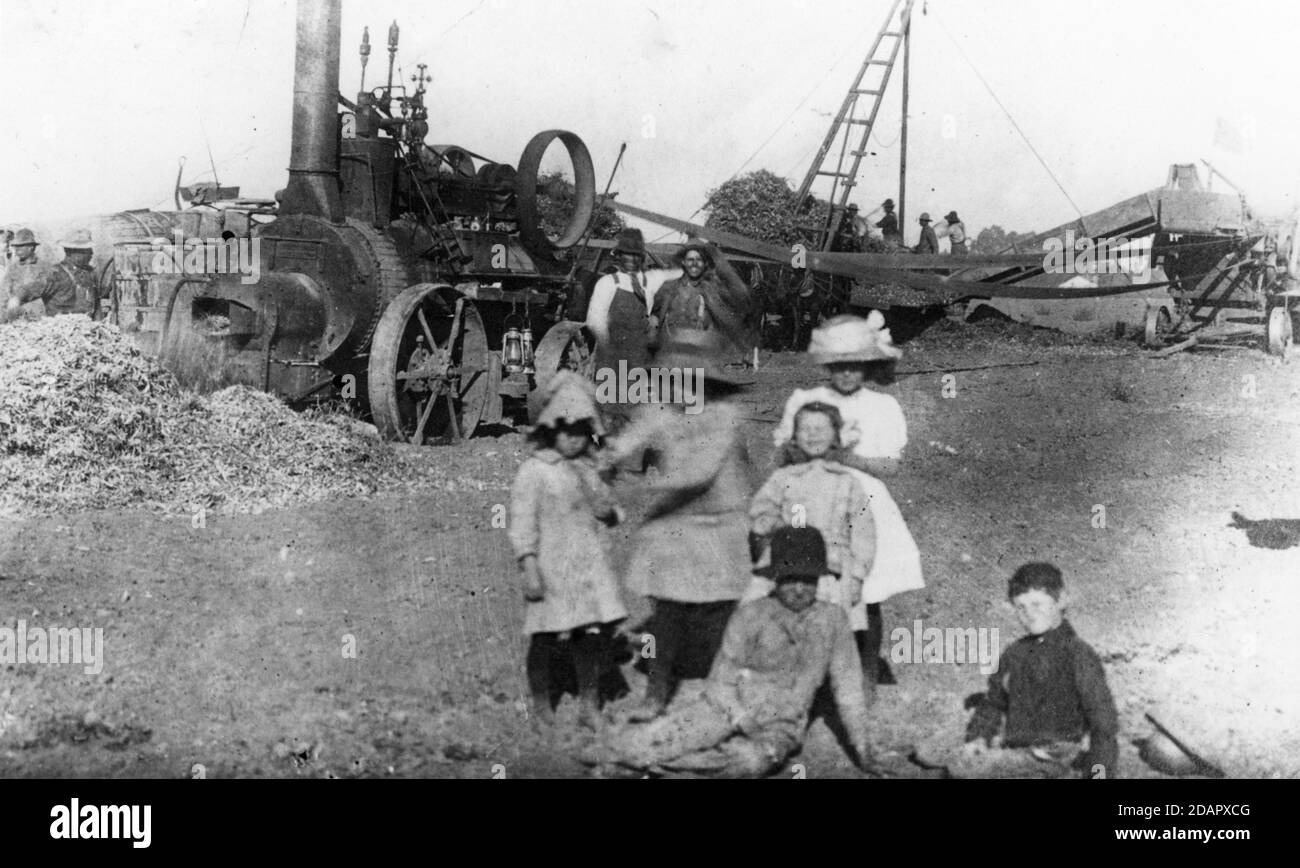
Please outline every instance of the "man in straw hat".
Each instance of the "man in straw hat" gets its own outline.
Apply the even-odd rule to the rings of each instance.
[[[20,228],[10,242],[13,257],[0,283],[0,321],[9,321],[23,316],[32,317],[44,316],[45,310],[42,301],[48,292],[53,275],[52,268],[48,263],[39,261],[37,254],[38,243],[33,232],[27,228]]]
[[[932,221],[928,212],[923,212],[918,219],[921,229],[921,235],[918,244],[912,249],[915,254],[938,254],[938,243],[937,236],[931,225]]]
[[[750,304],[750,290],[716,246],[704,240],[692,238],[676,253],[676,260],[683,270],[683,276],[665,282],[655,296],[652,308],[651,325],[657,329],[656,346],[666,345],[676,330],[717,330],[722,341],[721,351],[726,359],[742,355],[745,349],[744,319]]]
[[[727,620],[749,585],[748,504],[753,491],[752,469],[743,437],[741,409],[733,399],[742,384],[719,363],[720,344],[716,332],[678,330],[656,359],[656,368],[678,372],[682,391],[704,388],[703,409],[685,395],[659,395],[660,403],[645,404],[624,432],[614,439],[607,463],[616,464],[648,447],[657,451],[660,477],[649,486],[659,494],[637,535],[625,579],[628,589],[651,599],[654,611],[649,632],[655,643],[654,656],[648,659],[649,679],[644,703],[635,716],[648,720],[664,712],[679,674],[703,677],[715,654]]]
[[[646,248],[641,229],[629,228],[619,234],[614,251],[617,270],[601,278],[594,286],[586,317],[586,327],[595,340],[594,366],[597,371],[605,368],[618,371],[622,361],[628,370],[647,367],[651,358],[650,312],[656,294],[665,281],[679,276],[682,272],[675,270],[645,269]],[[607,404],[604,408],[615,428],[627,422],[632,408],[621,404]]]
[[[867,739],[867,710],[860,668],[843,609],[816,599],[817,578],[826,572],[826,548],[821,534],[816,528],[786,528],[779,529],[772,539],[772,563],[767,572],[777,584],[770,595],[740,607],[727,626],[721,648],[701,696],[651,723],[611,732],[604,743],[584,751],[581,761],[611,771],[621,768],[658,774],[689,773],[726,777],[760,777],[778,771],[802,743],[813,701],[821,685],[829,679],[837,710],[860,766],[867,767],[872,761]]]

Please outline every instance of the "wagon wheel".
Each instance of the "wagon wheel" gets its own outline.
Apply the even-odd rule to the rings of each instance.
[[[439,284],[418,284],[403,291],[386,307],[373,335],[368,365],[368,388],[372,418],[383,437],[417,444],[453,441],[473,435],[488,399],[488,352],[486,332],[476,307],[450,287]]]
[[[1163,345],[1165,339],[1172,331],[1172,319],[1168,310],[1164,307],[1149,307],[1146,312],[1144,330],[1144,344],[1149,347],[1158,347]]]
[[[582,322],[562,321],[550,327],[534,352],[535,387],[528,395],[528,411],[530,423],[535,421],[543,408],[545,399],[545,389],[551,378],[560,370],[573,370],[589,381],[594,379],[594,357],[584,332]]]
[[[1289,309],[1284,304],[1275,307],[1270,311],[1267,323],[1267,347],[1269,353],[1285,358],[1289,353],[1293,342],[1293,323]]]

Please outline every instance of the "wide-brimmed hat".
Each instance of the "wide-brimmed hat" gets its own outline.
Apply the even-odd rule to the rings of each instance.
[[[895,202],[891,199],[886,199],[882,204],[882,208],[889,209],[895,207]]]
[[[954,211],[949,212],[944,219],[951,223],[960,222],[960,219],[954,209]]]
[[[91,233],[83,227],[72,231],[59,245],[66,250],[93,250],[93,243]]]
[[[841,362],[865,362],[901,359],[902,351],[893,344],[892,337],[881,313],[873,310],[865,319],[847,314],[832,318],[813,331],[808,351],[815,362],[823,365]]]
[[[722,340],[716,330],[706,330],[687,328],[678,328],[669,330],[667,340],[654,357],[653,365],[657,368],[696,369],[702,370],[704,379],[732,386],[746,385],[753,382],[726,371],[721,358],[726,351]]]
[[[563,370],[554,374],[544,387],[546,395],[544,406],[536,422],[536,426],[553,428],[582,421],[590,421],[594,434],[603,436],[605,431],[596,402],[592,384],[576,372]]]
[[[768,563],[755,569],[754,573],[779,581],[815,581],[828,572],[826,548],[825,541],[820,531],[811,527],[793,527],[785,526],[777,529],[772,535]]]
[[[10,242],[10,246],[36,245],[38,243],[32,231],[27,228],[19,228]]]
[[[928,212],[924,212],[918,217],[918,222],[922,223],[926,223],[931,222],[931,218]]]
[[[628,228],[619,233],[613,252],[617,255],[622,253],[645,256],[646,252],[644,237],[642,231],[636,228]]]
[[[675,255],[675,261],[679,266],[683,264],[687,254],[693,251],[699,252],[705,259],[707,264],[710,266],[714,265],[714,255],[711,247],[707,241],[694,237],[689,239],[686,243],[682,245]]]

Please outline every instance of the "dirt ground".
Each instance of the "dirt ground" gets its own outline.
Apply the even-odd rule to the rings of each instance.
[[[127,509],[0,521],[0,625],[103,627],[104,668],[91,676],[74,665],[14,664],[0,668],[0,775],[9,776],[541,777],[583,775],[568,728],[546,737],[534,734],[524,713],[520,595],[505,531],[492,525],[523,452],[524,438],[514,433],[420,453],[456,489],[354,499],[231,517],[208,515],[204,526]],[[1020,634],[1004,592],[1009,573],[1026,560],[1050,560],[1061,566],[1072,594],[1071,621],[1101,655],[1121,715],[1121,775],[1151,777],[1131,741],[1150,733],[1149,711],[1234,777],[1300,777],[1300,630],[1300,549],[1253,546],[1231,519],[1300,519],[1300,363],[1283,364],[1258,350],[1208,351],[1155,360],[1131,342],[1083,340],[1014,326],[958,326],[941,321],[909,344],[893,392],[906,412],[911,440],[902,472],[888,483],[920,546],[928,587],[888,601],[885,627],[998,627],[1004,645]],[[895,663],[898,686],[882,688],[872,713],[875,748],[903,752],[913,743],[961,739],[964,698],[985,682],[974,664]],[[750,449],[761,464],[771,456],[770,431],[790,390],[818,382],[821,372],[797,354],[766,355],[748,393]],[[824,722],[816,721],[798,761],[808,777],[857,776]],[[645,498],[635,479],[618,483],[633,520],[618,536],[622,553]],[[635,699],[644,681],[627,668]]]

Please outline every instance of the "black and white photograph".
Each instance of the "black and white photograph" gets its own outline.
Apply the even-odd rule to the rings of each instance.
[[[228,0],[0,0],[0,566],[0,779],[1220,779],[1300,778],[1300,371],[1292,336],[1300,318],[1300,109],[1292,93],[1300,14],[1284,0],[824,0]],[[53,810],[50,837],[106,837],[109,821],[83,800]],[[1152,828],[1152,815],[1114,798],[1115,827]],[[1249,838],[1249,805],[1227,804],[1227,837]],[[148,847],[148,814],[112,831]]]

